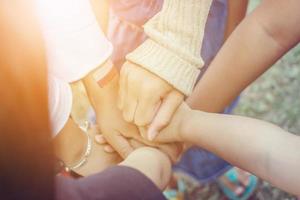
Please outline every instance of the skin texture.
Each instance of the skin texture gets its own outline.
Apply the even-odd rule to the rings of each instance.
[[[103,87],[100,87],[94,79],[93,76],[93,72],[85,78],[84,83],[89,97],[95,110],[97,117],[97,123],[101,132],[105,138],[114,149],[120,154],[122,158],[126,158],[134,149],[134,148],[130,143],[129,139],[133,139],[142,144],[149,146],[156,147],[168,154],[170,158],[174,161],[176,161],[180,153],[182,148],[180,144],[162,144],[151,142],[145,139],[140,135],[137,127],[133,124],[126,122],[122,117],[121,111],[117,107],[118,84],[119,80],[119,76],[117,74],[113,79],[113,80]]]
[[[92,4],[93,10],[94,12],[98,22],[100,26],[104,33],[108,32],[107,31],[109,15],[109,1],[107,0],[90,0],[91,6]]]
[[[220,156],[231,163],[256,175],[280,188],[296,195],[300,195],[299,191],[300,183],[300,175],[298,172],[300,165],[300,137],[289,133],[278,127],[272,124],[258,120],[244,117],[220,114],[206,113],[201,111],[191,110],[187,105],[182,104],[177,111],[170,125],[165,129],[161,133],[155,140],[165,142],[177,141],[189,142],[214,153]]]
[[[156,184],[158,188],[162,190],[165,189],[170,180],[171,176],[171,163],[167,155],[156,149],[148,147],[143,147],[136,150],[129,155],[120,165],[123,165],[134,168],[140,171]]]
[[[61,158],[65,162],[67,166],[72,165],[78,162],[81,158],[86,148],[87,141],[87,137],[73,120],[69,119],[67,123],[60,133],[56,137],[54,140],[54,144],[57,157]],[[101,145],[97,144],[92,140],[92,151],[90,155],[86,164],[74,171],[83,176],[87,176],[102,171],[110,166],[115,165],[122,161],[121,157],[116,153],[106,153]],[[95,126],[88,130],[88,133],[92,139],[100,131]]]
[[[235,1],[229,0],[228,2],[228,6],[227,13],[228,11],[226,26],[225,32],[224,39],[227,39],[233,31],[239,24],[244,18],[246,14],[248,4],[248,0],[239,1]]]
[[[183,100],[184,99],[184,95],[165,81],[159,77],[146,70],[139,66],[135,64],[130,62],[126,62],[122,67],[120,75],[120,82],[118,107],[122,111],[124,119],[128,122],[132,122],[141,127],[149,125],[155,117],[155,121],[154,125],[150,126],[150,131],[160,130],[168,124],[174,112]]]

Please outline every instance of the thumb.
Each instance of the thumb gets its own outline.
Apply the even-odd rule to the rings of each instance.
[[[120,134],[116,132],[117,133],[111,133],[105,137],[107,141],[119,154],[124,160],[134,149],[131,145],[129,141],[129,140]]]
[[[148,140],[152,140],[157,136],[160,131],[168,125],[177,109],[182,102],[184,98],[184,95],[178,91],[177,90],[173,90],[164,98],[162,103],[156,115],[150,125],[148,131]]]

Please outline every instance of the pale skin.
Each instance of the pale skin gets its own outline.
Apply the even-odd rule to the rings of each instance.
[[[258,176],[276,186],[296,195],[300,195],[299,189],[300,185],[300,176],[299,172],[300,164],[300,137],[289,133],[278,127],[272,124],[258,120],[244,117],[221,114],[206,113],[201,111],[191,110],[186,104],[182,104],[178,110],[169,126],[163,130],[159,136],[154,140],[162,142],[166,142],[177,141],[188,142],[208,150],[223,158],[229,162]]]
[[[86,147],[87,143],[87,137],[73,120],[69,119],[65,126],[59,134],[55,137],[54,142],[56,153],[58,157],[64,161],[67,166],[73,165],[77,163],[81,158]],[[110,166],[117,164],[122,161],[121,157],[115,153],[106,153],[101,145],[95,144],[93,140],[91,156],[88,158],[88,162],[84,165],[76,170],[75,172],[83,176],[87,176],[101,171],[105,169]],[[87,133],[92,137],[99,133],[98,127],[92,127]]]
[[[226,2],[228,3],[227,14],[227,19],[224,37],[224,39],[227,39],[233,31],[239,24],[244,18],[246,14],[248,5],[248,0],[238,1],[234,1],[230,0]]]

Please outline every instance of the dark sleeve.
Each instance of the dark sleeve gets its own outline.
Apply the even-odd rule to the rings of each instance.
[[[137,170],[128,167],[122,166],[116,166],[108,169],[102,172],[88,177],[75,180],[63,177],[57,177],[56,182],[56,200],[64,200],[68,199],[77,200],[165,200],[165,199],[162,193],[147,177]]]

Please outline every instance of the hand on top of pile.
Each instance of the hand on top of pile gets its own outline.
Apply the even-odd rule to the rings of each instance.
[[[167,82],[156,75],[133,63],[127,61],[122,67],[120,75],[119,87],[118,106],[121,111],[122,111],[123,117],[127,122],[133,123],[140,127],[147,127],[147,138],[154,138],[162,129],[168,125],[178,107],[184,101],[184,95]]]
[[[117,76],[107,85],[102,89],[93,78],[94,77],[90,75],[85,78],[84,82],[90,99],[92,103],[96,113],[97,119],[97,123],[103,135],[108,143],[112,148],[106,146],[104,150],[108,152],[115,150],[122,156],[120,157],[126,158],[135,148],[141,144],[149,146],[156,147],[168,154],[171,159],[175,161],[181,152],[182,146],[176,143],[168,144],[163,144],[152,142],[142,138],[137,127],[133,124],[128,122],[123,119],[121,111],[117,108],[118,84],[119,80]]]

